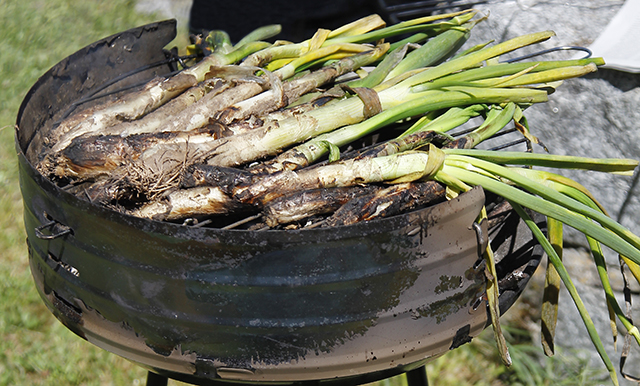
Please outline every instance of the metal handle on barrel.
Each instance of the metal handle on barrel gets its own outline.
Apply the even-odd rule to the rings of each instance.
[[[73,234],[73,230],[68,226],[54,219],[49,215],[45,212],[43,212],[43,217],[49,221],[35,228],[35,234],[39,239],[46,240],[52,240],[64,236],[68,234]],[[45,228],[49,230],[49,233],[44,233]]]

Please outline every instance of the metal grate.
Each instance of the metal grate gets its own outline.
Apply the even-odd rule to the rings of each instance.
[[[413,18],[431,15],[443,12],[448,12],[462,10],[471,8],[476,5],[486,3],[486,0],[434,0],[412,1],[409,2],[400,0],[378,0],[379,7],[386,13],[389,20],[393,24]]]

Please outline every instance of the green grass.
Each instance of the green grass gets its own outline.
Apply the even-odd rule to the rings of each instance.
[[[557,348],[555,358],[545,358],[541,345],[531,341],[531,336],[527,330],[513,327],[521,317],[528,313],[528,309],[516,306],[516,315],[506,316],[507,322],[502,328],[514,363],[509,369],[502,365],[491,329],[486,329],[470,343],[449,352],[426,365],[429,385],[436,386],[599,386],[607,383],[608,375],[606,370],[590,367],[587,359],[575,352],[566,352]],[[370,385],[373,386],[407,386],[403,375]]]
[[[0,385],[119,385],[144,384],[146,372],[136,365],[89,344],[68,330],[51,315],[38,296],[29,273],[22,213],[22,203],[19,188],[13,126],[22,100],[33,83],[54,64],[88,44],[114,33],[154,21],[160,18],[134,12],[135,1],[116,0],[107,2],[54,0],[38,1],[0,0],[0,128],[0,192],[0,303]]]
[[[134,364],[89,344],[69,331],[50,314],[37,294],[29,271],[22,214],[22,203],[19,189],[13,127],[20,103],[33,83],[54,64],[88,44],[114,33],[161,19],[150,15],[142,15],[134,11],[135,2],[120,0],[107,2],[97,1],[39,0],[0,0],[0,128],[0,196],[0,320],[0,385],[129,385],[144,384],[146,372]],[[428,365],[429,381],[436,385],[527,385],[526,376],[502,366],[493,344],[491,332],[485,330],[480,339],[451,352]],[[542,376],[545,384],[556,384],[544,366],[533,370]],[[405,385],[401,376],[382,382],[381,386]],[[538,353],[523,348],[523,358],[538,358]],[[527,341],[521,347],[532,347]]]

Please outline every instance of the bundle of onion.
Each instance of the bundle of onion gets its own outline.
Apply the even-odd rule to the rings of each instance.
[[[333,31],[320,30],[310,39],[300,43],[260,41],[278,32],[278,26],[261,27],[234,46],[223,31],[215,31],[188,48],[195,53],[203,43],[208,55],[194,65],[167,79],[153,80],[141,90],[72,115],[49,133],[39,153],[38,170],[78,195],[133,215],[162,221],[209,220],[239,213],[259,222],[259,227],[304,227],[310,217],[321,218],[312,226],[339,226],[396,214],[450,198],[476,185],[505,198],[524,219],[549,256],[549,289],[562,279],[576,303],[596,347],[617,385],[616,373],[560,259],[562,227],[564,223],[586,234],[601,276],[612,318],[618,317],[630,335],[640,342],[640,333],[620,309],[613,295],[604,266],[600,242],[619,253],[636,278],[640,280],[640,239],[608,217],[596,200],[579,184],[551,173],[531,170],[532,166],[575,168],[630,174],[638,164],[632,160],[603,160],[522,153],[481,151],[472,149],[512,122],[526,140],[537,142],[529,130],[523,112],[530,104],[544,102],[562,80],[596,71],[603,59],[500,63],[501,55],[550,39],[552,31],[526,35],[493,45],[488,43],[457,53],[479,19],[473,10],[412,20],[388,27],[375,14]],[[487,294],[497,341],[506,364],[510,361],[498,320],[497,283],[492,251],[489,245],[484,255],[487,263]],[[446,133],[475,117],[481,117],[485,123],[457,140]],[[525,207],[548,216],[550,233],[546,237],[521,208]],[[386,140],[365,148],[353,145],[375,133]],[[555,319],[553,299],[549,300],[544,318]],[[393,43],[385,43],[386,38],[409,36]],[[552,341],[543,342],[551,354]]]

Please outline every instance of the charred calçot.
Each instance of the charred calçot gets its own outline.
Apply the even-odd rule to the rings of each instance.
[[[192,132],[187,133],[181,132],[170,132],[139,134],[123,137],[119,135],[111,135],[85,136],[74,139],[69,146],[56,155],[53,162],[56,166],[54,173],[60,177],[72,176],[80,180],[94,179],[103,176],[108,176],[116,169],[128,163],[137,161],[147,150],[162,143],[187,143],[190,137],[196,135],[214,138],[221,134],[217,126],[207,126]]]
[[[446,198],[446,190],[442,185],[431,181],[426,182],[406,183],[391,186],[381,189],[369,194],[364,194],[350,200],[338,208],[326,221],[326,226],[334,226],[349,225],[364,221],[392,216],[422,207],[444,201]]]
[[[93,202],[118,208],[136,216],[170,221],[247,212],[263,212],[263,219],[270,227],[305,220],[302,213],[293,214],[291,208],[305,209],[309,216],[325,216],[330,227],[397,214],[443,200],[444,188],[437,182],[427,182],[444,162],[425,151],[413,151],[431,143],[439,147],[473,147],[478,142],[471,137],[453,142],[444,132],[426,129],[382,143],[374,148],[336,156],[362,138],[400,122],[447,115],[448,109],[477,106],[474,111],[489,121],[490,110],[503,111],[512,106],[500,129],[513,118],[516,104],[524,106],[547,100],[547,89],[508,86],[493,73],[485,80],[472,70],[500,54],[548,39],[554,33],[547,31],[519,38],[455,58],[451,53],[465,41],[476,22],[473,10],[412,21],[410,32],[418,34],[399,44],[390,44],[383,39],[409,32],[396,26],[384,27],[380,17],[369,17],[334,31],[321,30],[309,40],[299,43],[250,42],[230,49],[219,47],[194,65],[169,78],[153,80],[137,91],[70,116],[50,132],[37,169],[45,175],[72,185],[68,190]],[[537,71],[536,67],[499,66],[501,78]],[[580,63],[569,77],[593,71],[594,63]],[[394,68],[401,68],[403,73],[394,77]],[[385,138],[398,136],[390,129]],[[284,214],[278,219],[276,207]]]
[[[358,185],[347,187],[306,190],[289,195],[277,198],[265,204],[262,212],[266,224],[271,227],[301,221],[313,216],[331,214],[347,203],[357,198],[383,188],[376,185],[370,185],[362,186]]]

